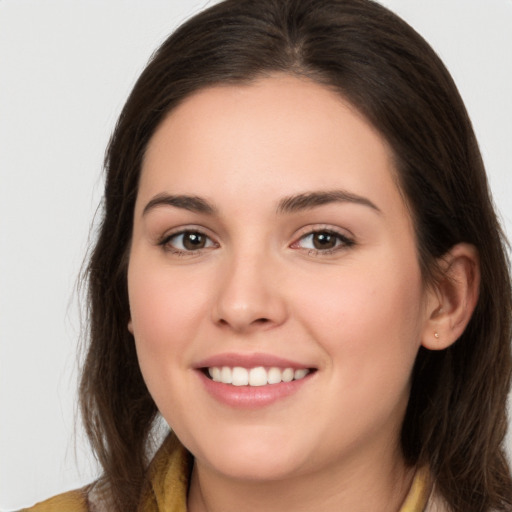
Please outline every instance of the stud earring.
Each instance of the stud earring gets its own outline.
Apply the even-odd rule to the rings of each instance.
[[[439,339],[440,336],[438,332],[436,331],[434,334],[435,338],[438,339]]]

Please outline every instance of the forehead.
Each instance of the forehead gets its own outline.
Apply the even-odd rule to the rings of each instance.
[[[146,197],[162,192],[195,194],[208,197],[222,191],[222,200],[238,200],[241,191],[251,191],[263,198],[275,198],[311,190],[343,188],[360,195],[385,195],[390,205],[402,209],[403,204],[395,183],[392,153],[387,143],[372,125],[348,102],[338,94],[324,86],[309,80],[284,75],[261,79],[249,85],[223,85],[200,90],[185,100],[165,118],[150,141],[143,165],[139,194]]]

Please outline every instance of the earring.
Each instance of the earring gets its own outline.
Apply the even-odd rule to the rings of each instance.
[[[434,337],[437,339],[439,339],[440,336],[438,332],[436,331],[435,330]]]

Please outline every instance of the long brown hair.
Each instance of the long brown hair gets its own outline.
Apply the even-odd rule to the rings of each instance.
[[[168,38],[152,58],[136,84],[122,112],[108,148],[103,220],[88,268],[90,320],[90,342],[81,382],[81,408],[87,432],[104,472],[117,511],[136,510],[148,462],[147,447],[158,412],[139,371],[133,337],[128,331],[129,309],[126,274],[134,208],[142,160],[149,140],[165,116],[182,100],[201,88],[223,83],[242,84],[275,71],[304,76],[335,90],[350,102],[379,130],[393,150],[399,183],[415,223],[419,260],[426,282],[436,278],[435,261],[458,242],[469,242],[479,250],[481,269],[480,297],[473,316],[462,337],[450,348],[435,353],[421,348],[413,371],[411,395],[402,430],[402,450],[410,465],[429,465],[441,493],[455,512],[512,510],[512,482],[502,445],[506,429],[506,404],[511,368],[510,339],[511,289],[503,237],[491,201],[482,160],[467,112],[449,73],[428,44],[402,20],[372,0],[227,0],[193,17]]]

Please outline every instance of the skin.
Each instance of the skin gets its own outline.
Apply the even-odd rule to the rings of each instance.
[[[190,511],[311,510],[398,510],[410,485],[412,470],[404,465],[399,446],[399,433],[408,398],[412,367],[420,344],[442,349],[457,338],[469,317],[477,279],[459,290],[425,287],[419,268],[412,221],[398,189],[390,149],[377,131],[349,104],[327,88],[304,79],[279,75],[244,86],[220,86],[199,91],[170,113],[152,137],[144,161],[136,205],[128,277],[131,318],[129,329],[134,335],[141,369],[149,390],[164,418],[196,458],[188,500]],[[291,359],[316,370],[295,393],[264,407],[246,409],[222,404],[207,392],[196,365],[206,358],[228,352],[238,354],[264,353]],[[342,191],[359,200],[338,200],[288,212],[278,208],[286,197],[323,191]],[[147,204],[165,194],[201,197],[215,212],[202,212],[168,204]],[[465,284],[474,270],[470,249],[461,248],[445,264]],[[204,233],[205,247],[195,251],[185,249],[180,235],[184,230]],[[335,248],[314,250],[312,232],[327,232],[334,238]]]

